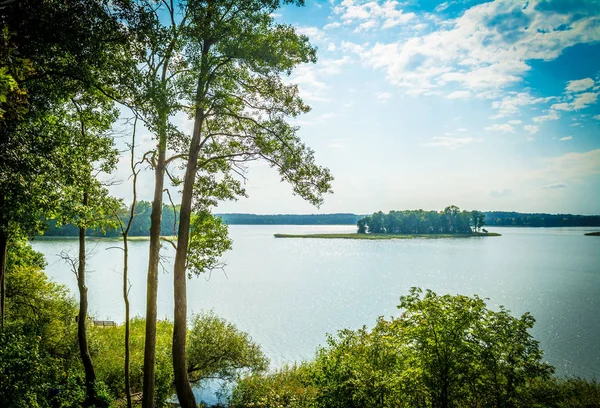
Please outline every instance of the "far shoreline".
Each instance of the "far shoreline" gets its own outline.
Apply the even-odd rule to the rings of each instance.
[[[341,239],[370,240],[412,239],[435,239],[458,238],[485,237],[496,237],[502,235],[498,233],[484,233],[462,234],[369,234],[347,233],[312,234],[280,234],[274,234],[274,238],[296,238]]]

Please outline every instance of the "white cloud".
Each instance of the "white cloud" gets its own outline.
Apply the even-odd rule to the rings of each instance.
[[[490,126],[484,128],[485,130],[490,131],[495,131],[508,132],[513,133],[514,131],[514,127],[507,123],[505,124],[494,124]]]
[[[354,31],[354,32],[367,31],[373,28],[377,27],[378,24],[376,20],[369,20],[359,25]]]
[[[512,191],[511,189],[499,189],[497,190],[491,190],[489,194],[493,197],[496,198],[502,198],[506,197],[511,196],[513,192]]]
[[[537,116],[538,117],[533,117],[533,121],[536,123],[542,123],[546,121],[554,120],[558,120],[560,117],[556,111],[554,110],[550,110],[547,115]]]
[[[511,125],[518,125],[522,123],[522,121],[520,120],[509,120],[507,123]]]
[[[447,99],[469,99],[471,96],[471,92],[469,91],[454,91],[446,96]]]
[[[325,30],[331,29],[333,28],[337,28],[341,26],[341,23],[337,22],[334,22],[327,24],[322,28]]]
[[[335,51],[337,48],[338,47],[334,44],[336,43],[330,42],[328,45],[327,50],[330,51]]]
[[[458,127],[457,132],[465,132],[469,129],[463,128],[459,128]]]
[[[381,100],[381,101],[385,102],[394,96],[391,93],[387,92],[377,92],[375,95],[377,99]]]
[[[401,4],[397,1],[393,0],[388,0],[381,4],[375,1],[370,1],[362,4],[358,4],[353,0],[343,0],[340,4],[333,9],[334,14],[339,15],[345,24],[351,24],[356,20],[361,22],[355,31],[361,31],[381,26],[381,28],[386,29],[402,24],[406,23],[415,17],[415,13],[404,13],[403,10],[398,8]]]
[[[463,146],[479,142],[480,142],[484,139],[479,138],[465,137],[449,137],[446,136],[442,137],[433,137],[431,142],[425,144],[425,146],[436,147],[443,147],[451,149],[455,149]]]
[[[593,119],[600,120],[600,114],[593,116]]]
[[[539,126],[534,125],[530,125],[528,124],[523,126],[524,130],[529,132],[530,134],[534,134],[538,132],[539,130]]]
[[[576,95],[572,101],[568,102],[564,102],[552,105],[551,109],[566,111],[572,111],[584,109],[591,105],[595,104],[597,102],[599,93],[595,92],[587,92]]]
[[[341,72],[341,66],[348,64],[351,60],[350,56],[345,56],[341,58],[334,60],[325,60],[320,63],[318,67],[319,72],[327,74],[336,74]]]
[[[539,187],[542,189],[559,189],[566,188],[567,186],[566,184],[560,183],[552,183]]]
[[[443,2],[435,7],[435,11],[437,12],[441,12],[447,9],[450,5],[450,3],[448,2]]]
[[[570,134],[570,136],[563,137],[558,140],[562,141],[568,141],[573,139],[573,138]]]
[[[491,107],[498,110],[498,113],[491,118],[496,119],[517,113],[522,106],[530,105],[548,102],[556,98],[552,97],[545,98],[537,97],[533,97],[529,92],[526,91],[522,92],[510,92],[501,99],[493,102]]]
[[[579,179],[593,175],[600,174],[600,148],[586,152],[580,153],[568,153],[558,157],[547,159],[543,168],[536,171],[531,174],[534,178],[538,178],[554,180],[560,180]]]
[[[566,90],[572,92],[580,92],[588,89],[594,86],[594,80],[591,78],[585,78],[585,79],[569,81]]]
[[[401,36],[399,41],[387,43],[363,44],[348,43],[348,48],[357,53],[365,65],[384,71],[389,82],[404,89],[407,94],[430,94],[451,84],[455,84],[483,98],[503,96],[503,89],[521,82],[523,77],[531,68],[528,63],[531,59],[549,61],[555,59],[567,48],[579,43],[590,43],[600,40],[599,19],[591,13],[578,13],[564,14],[548,10],[540,10],[534,0],[525,8],[522,3],[509,0],[499,0],[476,5],[467,10],[458,18],[437,23],[438,29],[423,35]],[[382,7],[373,1],[357,6],[354,1],[345,0],[336,9],[343,19],[364,21],[372,19],[375,7]],[[584,83],[570,85],[580,90]]]
[[[303,27],[296,27],[296,32],[300,34],[305,35],[312,41],[317,41],[324,40],[326,39],[326,35],[323,31],[316,27],[312,26],[305,26]]]

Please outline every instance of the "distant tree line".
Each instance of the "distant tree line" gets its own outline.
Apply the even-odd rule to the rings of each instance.
[[[240,224],[252,224],[261,225],[265,224],[278,225],[350,225],[354,224],[363,216],[349,213],[337,213],[333,214],[280,214],[268,215],[246,214],[217,214],[226,223],[231,225]]]
[[[600,215],[592,215],[588,216],[584,215],[560,214],[532,214],[513,212],[508,212],[494,211],[485,213],[485,221],[487,225],[494,226],[516,226],[539,227],[564,227],[587,226],[600,226]]]
[[[462,211],[453,205],[441,212],[418,210],[392,211],[387,214],[380,211],[370,216],[347,213],[319,214],[277,214],[267,215],[236,213],[214,214],[227,224],[234,225],[358,225],[359,231],[375,233],[420,234],[435,233],[471,233],[473,229],[480,230],[484,225],[491,226],[563,227],[570,226],[600,226],[600,216],[593,216],[562,214],[527,214],[515,212],[498,212]],[[136,212],[129,236],[149,236],[151,203],[146,201],[139,201],[136,206]],[[167,236],[175,235],[178,227],[179,209],[170,205],[163,205],[163,214],[161,224],[161,234]],[[44,236],[77,236],[79,228],[69,223],[62,225],[55,220],[50,220]],[[88,236],[118,237],[121,233],[117,227],[88,229]],[[127,207],[121,209],[121,217],[126,223],[129,217]]]
[[[152,204],[147,201],[139,201],[136,205],[132,224],[130,229],[129,236],[149,236],[151,218]],[[179,210],[178,206],[163,205],[161,224],[161,235],[166,236],[172,236],[176,234],[178,228]],[[77,236],[80,228],[71,223],[61,224],[59,220],[48,220],[47,228],[43,236]],[[86,233],[88,236],[101,237],[117,237],[121,236],[121,230],[114,226],[100,228],[88,228]],[[120,218],[126,223],[129,219],[129,208],[123,206],[119,212]]]
[[[357,221],[358,233],[401,234],[469,234],[478,231],[485,225],[485,214],[477,210],[469,211],[462,211],[456,206],[452,205],[445,208],[443,212],[418,210],[391,211],[387,214],[380,211],[370,216],[367,216]]]

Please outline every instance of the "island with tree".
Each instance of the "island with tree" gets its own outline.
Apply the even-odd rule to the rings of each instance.
[[[496,233],[491,233],[484,229],[485,224],[485,214],[479,210],[461,211],[456,205],[450,205],[440,212],[436,211],[413,210],[391,211],[387,214],[380,211],[368,216],[359,219],[357,223],[357,233],[333,234],[274,234],[278,238],[332,238],[355,239],[395,239],[418,238],[446,238],[484,236],[501,236]]]

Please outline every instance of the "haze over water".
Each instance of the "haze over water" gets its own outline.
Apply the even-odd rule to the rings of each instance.
[[[378,316],[398,315],[396,306],[412,285],[431,289],[440,294],[477,294],[488,299],[488,306],[496,310],[502,304],[516,315],[530,311],[537,320],[532,333],[540,341],[546,360],[557,368],[557,374],[581,376],[589,379],[600,377],[600,238],[582,235],[591,228],[496,228],[502,237],[437,239],[382,240],[275,239],[273,233],[354,232],[355,226],[237,226],[229,226],[235,247],[225,255],[226,268],[188,281],[188,306],[190,313],[211,309],[249,333],[262,347],[275,366],[312,357],[317,347],[325,342],[327,334],[344,328],[373,327]],[[122,297],[122,251],[110,247],[120,246],[120,241],[90,240],[87,247],[95,252],[88,264],[90,272],[87,279],[91,314],[97,318],[122,322],[124,313]],[[131,312],[133,316],[145,314],[145,284],[149,241],[132,241],[130,245]],[[57,282],[65,284],[76,294],[76,278],[57,255],[64,249],[76,254],[77,240],[33,240],[33,248],[44,253],[48,262],[47,273]],[[158,318],[172,317],[173,309],[172,259],[174,252],[172,248],[164,246],[164,271],[159,277]]]

